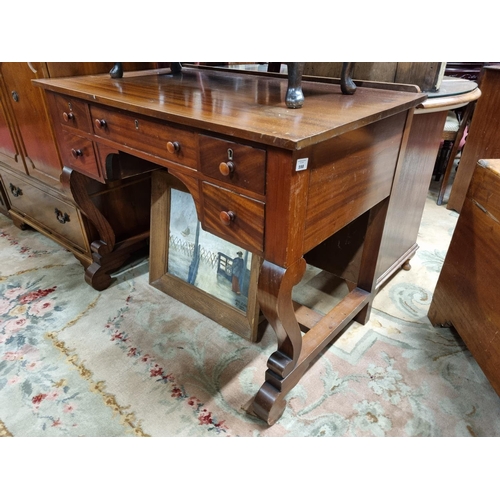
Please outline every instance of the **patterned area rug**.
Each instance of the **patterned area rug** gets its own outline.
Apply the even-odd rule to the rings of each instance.
[[[271,428],[245,411],[263,381],[267,358],[275,349],[275,336],[269,327],[260,343],[252,344],[148,285],[148,260],[139,261],[115,276],[111,287],[99,293],[84,283],[82,267],[70,253],[37,232],[18,230],[7,217],[0,216],[0,436],[365,436],[500,436],[500,400],[459,337],[447,328],[432,328],[426,316],[437,278],[458,216],[440,206],[429,196],[420,230],[418,254],[412,259],[412,270],[399,272],[377,295],[369,324],[352,324],[312,367],[289,395],[283,417]]]

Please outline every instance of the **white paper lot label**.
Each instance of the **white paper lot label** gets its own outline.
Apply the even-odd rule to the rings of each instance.
[[[300,171],[308,169],[307,168],[308,162],[308,158],[301,158],[303,159],[298,159],[296,163],[296,171]]]

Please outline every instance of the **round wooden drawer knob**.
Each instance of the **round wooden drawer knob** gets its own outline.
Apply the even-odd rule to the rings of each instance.
[[[79,149],[73,149],[72,148],[71,153],[74,158],[79,158],[77,157],[83,156],[83,151]]]
[[[177,153],[179,152],[181,148],[180,143],[175,141],[173,142],[169,141],[168,143],[167,141],[167,151],[172,154]]]
[[[63,112],[63,120],[66,122],[68,122],[74,119],[74,114],[70,112],[70,113]]]
[[[235,220],[236,216],[235,212],[229,211],[221,211],[220,214],[220,219],[223,224],[227,226],[228,226]]]
[[[226,162],[221,162],[219,166],[219,170],[222,175],[225,176],[230,176],[233,174],[235,167],[234,163],[230,161]]]
[[[96,119],[94,123],[95,123],[96,128],[101,129],[103,129],[107,127],[107,122],[103,119]]]

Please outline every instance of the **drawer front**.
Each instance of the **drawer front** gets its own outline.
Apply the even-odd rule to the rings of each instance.
[[[30,183],[26,182],[22,179],[17,177],[3,174],[2,176],[11,207],[24,214],[30,217],[52,232],[56,233],[84,250],[86,246],[82,228],[80,223],[80,219],[76,208],[68,203],[45,192]]]
[[[4,215],[8,215],[9,205],[8,198],[5,192],[4,192],[2,180],[2,176],[0,174],[0,213],[3,213]]]
[[[53,99],[52,108],[52,113],[56,115],[52,117],[58,122],[66,126],[76,130],[80,130],[87,133],[91,133],[92,128],[88,112],[88,107],[86,102],[68,96],[64,96],[56,94],[51,94]]]
[[[197,137],[195,133],[179,128],[167,125],[162,122],[132,114],[97,106],[91,106],[90,110],[95,134],[100,137],[106,138],[118,143],[149,154],[193,168],[197,168]]]
[[[97,180],[101,180],[101,177],[97,163],[92,141],[74,134],[64,131],[62,133],[62,140],[60,146],[61,157],[64,165],[69,166],[78,171]]]
[[[260,149],[224,140],[201,135],[199,138],[200,150],[200,169],[204,174],[217,180],[233,186],[249,190],[259,194],[265,194],[265,173],[266,151]]]
[[[205,228],[214,234],[257,254],[263,254],[265,204],[237,194],[228,190],[204,182],[202,187],[204,211],[203,215]]]

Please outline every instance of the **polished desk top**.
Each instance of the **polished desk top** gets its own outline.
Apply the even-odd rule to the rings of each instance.
[[[111,106],[179,124],[203,129],[290,150],[298,150],[405,110],[425,100],[425,94],[360,87],[353,96],[341,94],[340,85],[334,84],[303,81],[303,89],[307,102],[302,109],[288,109],[283,102],[287,87],[287,80],[265,75],[244,74],[184,67],[180,75],[171,75],[168,69],[125,73],[122,79],[113,79],[107,75],[35,80],[34,83],[46,89],[100,104]]]

